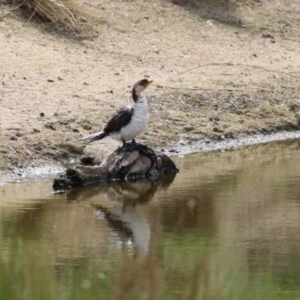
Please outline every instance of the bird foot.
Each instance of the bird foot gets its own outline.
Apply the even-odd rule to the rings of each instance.
[[[136,143],[134,142],[130,142],[132,143],[123,143],[122,149],[132,152],[136,150]]]

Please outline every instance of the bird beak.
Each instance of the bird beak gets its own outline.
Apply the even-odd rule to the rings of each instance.
[[[153,81],[149,81],[145,84],[144,88],[148,87]]]

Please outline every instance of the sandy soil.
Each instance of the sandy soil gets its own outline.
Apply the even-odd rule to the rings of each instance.
[[[101,130],[103,125],[117,108],[130,102],[130,91],[133,83],[146,76],[155,82],[145,92],[152,113],[148,131],[139,138],[154,147],[169,147],[180,140],[194,141],[210,138],[215,140],[235,138],[241,133],[250,134],[272,132],[285,129],[298,130],[294,115],[299,106],[299,85],[300,59],[299,42],[300,4],[298,0],[264,0],[253,5],[238,7],[230,13],[219,10],[205,11],[201,8],[186,8],[162,0],[146,1],[92,1],[79,1],[79,7],[94,16],[93,25],[95,32],[90,33],[90,39],[78,40],[54,33],[49,33],[44,27],[22,20],[12,12],[5,14],[10,7],[2,6],[0,10],[0,62],[2,69],[0,95],[1,119],[0,169],[5,171],[43,162],[54,164],[78,155],[84,147],[83,142],[73,142],[76,138]]]

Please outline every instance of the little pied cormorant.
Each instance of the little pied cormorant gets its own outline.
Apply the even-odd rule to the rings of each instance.
[[[132,91],[132,96],[134,103],[126,107],[121,108],[110,120],[102,131],[98,132],[82,138],[78,140],[84,140],[88,139],[90,143],[94,141],[99,140],[107,136],[109,136],[114,139],[123,142],[123,147],[126,143],[126,142],[131,140],[134,144],[136,136],[143,132],[146,128],[148,124],[149,119],[148,104],[146,99],[141,93],[154,81],[148,81],[147,79],[143,79],[134,84]]]

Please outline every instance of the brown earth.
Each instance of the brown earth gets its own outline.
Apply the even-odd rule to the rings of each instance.
[[[212,139],[233,138],[242,133],[272,132],[285,129],[298,129],[294,115],[300,104],[299,98],[300,54],[299,46],[300,4],[298,0],[266,0],[249,5],[240,5],[229,11],[202,6],[194,7],[185,7],[161,0],[147,1],[123,1],[119,0],[85,1],[78,0],[78,7],[89,14],[94,31],[86,34],[88,39],[71,38],[48,30],[47,26],[25,21],[7,5],[0,6],[0,64],[2,71],[0,94],[1,120],[0,170],[4,171],[39,163],[56,163],[79,155],[84,147],[84,142],[74,142],[76,138],[101,130],[103,125],[117,108],[130,103],[130,91],[133,83],[145,76],[155,81],[145,92],[151,111],[151,120],[147,132],[139,137],[152,147],[168,147],[181,139],[192,141],[208,137]]]

